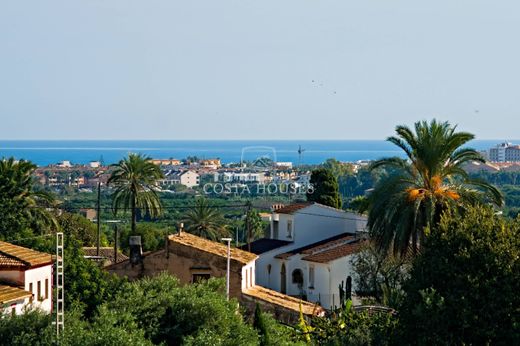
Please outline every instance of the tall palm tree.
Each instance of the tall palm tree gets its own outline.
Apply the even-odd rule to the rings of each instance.
[[[371,164],[371,169],[386,168],[390,174],[378,183],[369,197],[367,207],[368,215],[368,226],[373,237],[384,251],[393,248],[393,252],[406,253],[410,247],[415,251],[432,225],[438,222],[443,211],[450,206],[463,210],[464,204],[491,203],[501,207],[503,200],[502,196],[496,188],[481,180],[471,179],[463,168],[464,164],[474,161],[484,162],[482,156],[473,149],[462,147],[475,136],[466,132],[456,132],[456,126],[452,126],[447,122],[439,122],[434,120],[430,122],[423,121],[415,123],[414,131],[406,126],[396,126],[397,136],[391,136],[387,140],[396,145],[405,152],[407,160],[394,157],[381,159]]]
[[[182,219],[182,221],[185,225],[187,231],[198,236],[213,240],[218,240],[222,236],[227,235],[227,231],[223,216],[218,209],[211,205],[206,198],[197,198],[195,202],[195,206],[187,211]]]
[[[162,214],[162,207],[160,199],[157,193],[158,180],[163,178],[163,174],[159,167],[151,162],[150,158],[141,154],[129,154],[127,158],[122,159],[119,163],[112,165],[113,170],[107,184],[111,185],[115,188],[112,194],[112,207],[115,214],[121,209],[127,210],[130,209],[131,213],[131,230],[132,234],[136,234],[136,223],[137,209],[145,212],[154,217]]]
[[[0,234],[14,236],[27,226],[33,229],[38,229],[42,232],[51,229],[57,230],[59,226],[52,208],[56,207],[56,201],[53,195],[44,191],[38,191],[34,189],[33,178],[33,173],[36,167],[33,163],[24,160],[16,161],[12,158],[0,160]]]

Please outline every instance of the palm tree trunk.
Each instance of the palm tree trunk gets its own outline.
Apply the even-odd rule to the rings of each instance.
[[[131,210],[131,233],[132,235],[136,235],[136,196],[134,196],[132,197]]]

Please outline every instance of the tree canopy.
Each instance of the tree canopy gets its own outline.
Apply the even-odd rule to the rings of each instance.
[[[400,327],[402,340],[409,344],[435,345],[458,344],[487,344],[516,345],[520,344],[520,280],[520,220],[508,220],[495,214],[491,208],[483,207],[470,208],[463,217],[456,211],[450,210],[443,215],[437,229],[426,239],[427,243],[419,257],[414,261],[410,278],[405,285],[406,298],[400,312]]]
[[[307,193],[307,200],[310,201],[315,202],[336,208],[341,208],[342,203],[341,200],[338,183],[336,178],[331,171],[325,168],[319,168],[312,171],[310,182],[313,187],[313,190]]]
[[[395,157],[382,159],[374,162],[371,169],[384,168],[392,169],[396,172],[380,181],[369,196],[368,211],[368,226],[372,236],[384,250],[393,247],[394,251],[404,253],[411,247],[415,251],[418,244],[424,242],[425,230],[438,222],[443,211],[449,206],[462,207],[479,203],[493,203],[498,206],[502,205],[502,196],[496,188],[481,180],[471,178],[462,167],[465,163],[474,161],[485,162],[480,154],[473,149],[463,146],[475,136],[466,132],[456,132],[456,126],[452,126],[447,122],[430,121],[416,122],[413,130],[406,126],[396,126],[397,136],[391,136],[387,140],[403,150],[406,155],[407,160]]]

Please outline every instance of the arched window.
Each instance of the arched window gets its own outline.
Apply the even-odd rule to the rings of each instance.
[[[292,273],[292,283],[299,285],[297,286],[302,288],[304,279],[303,278],[303,273],[301,269],[295,269]]]
[[[285,264],[282,264],[280,274],[280,292],[284,294],[286,293],[286,269]]]

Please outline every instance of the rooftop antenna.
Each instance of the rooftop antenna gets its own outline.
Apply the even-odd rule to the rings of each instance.
[[[298,152],[298,166],[301,166],[303,154],[304,153],[306,149],[303,149],[301,145],[299,145]]]

